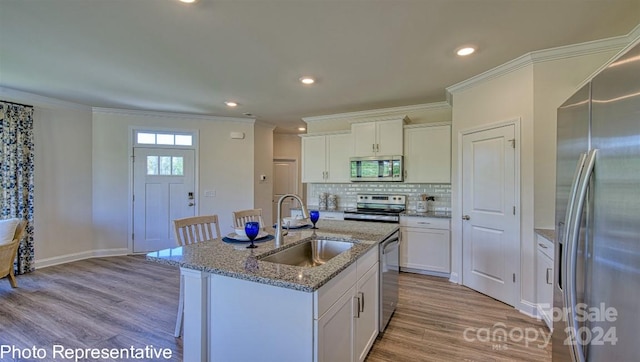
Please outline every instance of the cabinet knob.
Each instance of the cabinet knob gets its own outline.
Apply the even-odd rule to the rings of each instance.
[[[539,246],[544,249],[547,249],[548,247],[542,243],[538,243]]]
[[[465,215],[461,217],[463,218],[461,219],[465,220],[469,220],[471,219],[469,215]]]

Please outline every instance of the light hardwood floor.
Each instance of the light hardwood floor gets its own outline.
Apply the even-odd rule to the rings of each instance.
[[[179,290],[178,268],[145,261],[140,255],[85,260],[41,269],[29,274],[17,276],[19,288],[13,290],[6,279],[0,279],[0,345],[10,345],[19,348],[46,348],[51,354],[51,346],[56,343],[69,348],[143,348],[151,344],[156,348],[170,348],[173,352],[173,361],[182,361],[182,339],[173,337]],[[542,330],[548,333],[543,324],[521,314],[510,307],[462,286],[452,284],[444,279],[403,273],[400,279],[400,300],[398,308],[385,333],[378,338],[367,358],[368,362],[391,361],[550,361],[550,344],[545,348],[537,348],[542,342],[542,337],[526,346],[525,341],[483,342],[476,339],[485,337],[484,330],[502,328],[518,340],[518,330]],[[465,331],[468,327],[467,339],[476,338],[474,342],[465,340]]]

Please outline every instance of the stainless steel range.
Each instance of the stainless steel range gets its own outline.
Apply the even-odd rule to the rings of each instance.
[[[406,195],[368,194],[357,194],[357,201],[355,209],[348,209],[344,211],[344,220],[351,220],[371,221],[382,222],[399,223],[399,216],[406,208]]]
[[[396,308],[398,301],[399,257],[400,236],[399,230],[397,230],[380,243],[379,250],[379,307],[379,331],[383,332],[388,324]],[[344,220],[370,221],[396,223],[399,223],[400,213],[406,210],[406,195],[357,194],[357,208],[344,211]]]

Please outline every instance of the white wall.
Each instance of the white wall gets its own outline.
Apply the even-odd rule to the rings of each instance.
[[[34,106],[34,150],[35,154],[34,167],[34,237],[35,259],[36,268],[63,257],[63,262],[68,257],[74,258],[90,256],[93,246],[91,212],[92,208],[91,173],[91,109],[86,107],[4,88],[0,88],[0,99]]]
[[[521,219],[520,252],[520,301],[515,307],[531,314],[536,300],[535,289],[535,246],[534,227],[553,228],[555,208],[555,132],[557,107],[574,92],[582,81],[618,51],[612,50],[533,63],[515,70],[462,89],[453,93],[452,154],[452,179],[456,180],[452,185],[452,271],[460,274],[462,267],[462,215],[460,155],[459,135],[463,131],[497,122],[519,119],[521,127],[520,136],[520,215]]]
[[[253,121],[229,121],[219,118],[144,112],[129,112],[100,109],[93,112],[93,219],[95,248],[100,249],[117,249],[127,248],[130,237],[131,204],[129,200],[130,166],[131,149],[129,145],[132,127],[196,130],[199,132],[199,151],[196,162],[199,166],[198,185],[196,200],[199,214],[219,214],[221,231],[225,234],[232,231],[232,211],[254,207],[254,142]],[[230,132],[245,132],[245,139],[230,139]],[[204,189],[217,191],[215,197],[204,197]]]
[[[263,211],[263,219],[267,225],[272,225],[273,216],[272,215],[273,176],[273,155],[274,143],[273,126],[259,123],[255,123],[255,153],[254,158],[255,162],[254,185],[254,202],[255,208],[261,208]],[[260,180],[260,175],[265,175],[267,180]]]

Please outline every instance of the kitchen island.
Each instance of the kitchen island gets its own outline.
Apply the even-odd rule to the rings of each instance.
[[[378,252],[377,244],[399,229],[397,224],[321,220],[318,224],[319,230],[305,229],[291,230],[284,240],[284,245],[276,249],[272,240],[256,244],[258,249],[245,249],[246,243],[226,243],[219,239],[147,254],[149,260],[179,266],[184,279],[185,305],[183,344],[185,361],[244,361],[248,360],[307,361],[327,361],[340,354],[353,356],[349,360],[363,359],[377,334]],[[310,239],[339,240],[353,242],[353,246],[318,267],[302,267],[264,261],[264,257],[304,242]],[[359,323],[375,327],[375,333],[364,333],[364,327],[358,329]]]

